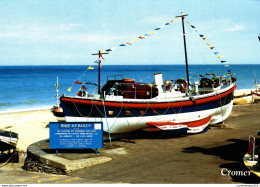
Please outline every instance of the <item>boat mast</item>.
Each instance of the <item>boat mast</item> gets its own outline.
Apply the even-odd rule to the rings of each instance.
[[[99,49],[99,52],[91,55],[98,55],[98,68],[99,66],[98,73],[98,94],[100,94],[101,93],[100,88],[100,76],[101,62],[101,58],[104,59],[102,55],[103,54],[110,54],[108,53],[102,53]]]
[[[187,15],[183,15],[183,12],[181,12],[181,16],[176,16],[176,18],[179,17],[183,18],[182,19],[183,34],[184,46],[185,56],[186,70],[187,80],[186,95],[190,94],[189,93],[189,83],[190,85],[189,80],[189,72],[188,65],[187,52],[186,45],[186,41],[185,34],[186,36],[184,25],[184,20],[185,16],[189,16]]]

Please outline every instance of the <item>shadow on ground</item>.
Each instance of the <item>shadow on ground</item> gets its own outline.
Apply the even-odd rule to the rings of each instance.
[[[219,156],[220,158],[230,162],[223,164],[219,165],[220,168],[226,168],[230,171],[248,171],[247,167],[244,165],[243,160],[244,155],[247,153],[248,149],[248,141],[244,140],[236,139],[229,139],[225,141],[233,142],[232,143],[225,145],[218,146],[209,148],[205,148],[194,146],[185,148],[182,152],[191,154],[200,153],[207,155],[212,155]],[[251,173],[250,176],[231,176],[233,182],[250,183],[258,183],[260,182],[260,178],[255,175],[255,174]],[[260,139],[256,139],[256,145],[260,145],[259,144]]]

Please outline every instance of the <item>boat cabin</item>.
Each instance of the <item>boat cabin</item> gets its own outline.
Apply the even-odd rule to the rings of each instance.
[[[158,89],[154,85],[141,82],[136,82],[135,79],[131,79],[125,78],[124,79],[122,75],[117,75],[113,76],[108,76],[107,81],[107,82],[100,91],[106,95],[123,96],[123,98],[132,99],[150,99],[155,97],[158,96]]]

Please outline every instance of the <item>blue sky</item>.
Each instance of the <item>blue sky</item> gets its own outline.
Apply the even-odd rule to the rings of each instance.
[[[196,32],[186,22],[188,59],[190,64],[208,63],[210,64],[220,62],[205,43],[210,43],[228,64],[260,63],[260,43],[257,38],[260,32],[260,0],[185,0],[179,1],[173,0],[50,0],[0,0],[0,65],[84,65],[92,64],[97,57],[90,55],[100,50],[105,50],[116,46],[116,50],[105,56],[104,64],[184,64],[184,56],[181,21],[177,20],[170,25],[163,28],[151,36],[134,42],[131,40],[150,32],[173,19],[182,11],[189,15],[186,19],[200,31]],[[132,46],[118,47],[119,44],[131,42]],[[204,34],[208,38],[204,41],[197,35]]]

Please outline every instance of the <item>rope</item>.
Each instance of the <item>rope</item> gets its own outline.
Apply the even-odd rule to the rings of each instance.
[[[77,111],[81,116],[82,117],[89,117],[91,114],[93,110],[93,100],[90,101],[92,101],[92,105],[90,113],[86,116],[85,116],[82,114],[81,113],[77,107],[75,102],[73,98],[72,99],[73,103]]]
[[[4,166],[9,162],[12,157],[13,159],[12,155],[11,157],[9,157],[7,161],[4,163],[0,165],[0,168]]]
[[[145,113],[139,116],[136,116],[131,113],[132,112],[128,110],[124,104],[124,109],[125,107],[126,111],[129,111],[129,114],[133,117],[143,117],[146,113],[147,112],[149,107],[149,103],[148,102],[148,106],[145,112],[143,112]]]
[[[153,111],[154,112],[159,115],[165,115],[168,111],[171,105],[171,103],[169,101],[169,105],[167,109],[164,113],[160,114],[155,110],[151,107],[150,107]]]

